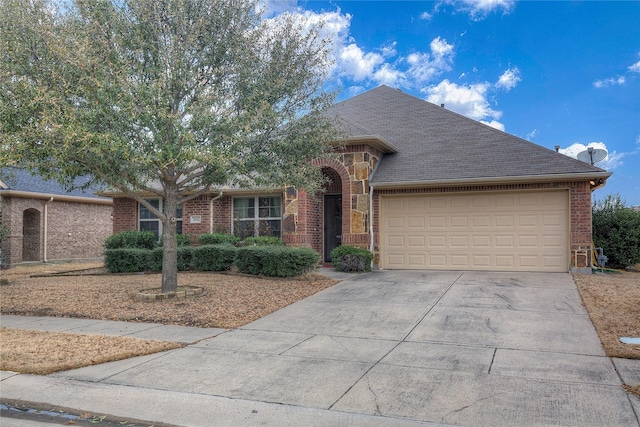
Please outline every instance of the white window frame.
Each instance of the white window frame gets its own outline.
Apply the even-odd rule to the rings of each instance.
[[[138,202],[138,209],[137,220],[138,230],[141,231],[145,230],[141,226],[142,223],[150,223],[157,222],[158,236],[159,240],[162,236],[163,232],[163,228],[162,221],[149,210],[142,204]],[[183,214],[181,205],[179,205],[176,220],[178,234],[182,234],[182,230],[183,220],[182,216]],[[163,199],[159,198],[153,198],[149,199],[144,199],[151,203],[158,200],[158,208],[162,213],[164,209]],[[143,210],[149,213],[149,218],[140,218]],[[148,230],[154,232],[154,230]]]
[[[253,221],[253,232],[252,237],[261,236],[260,231],[260,221],[279,221],[279,232],[275,237],[281,238],[282,234],[282,226],[283,222],[282,215],[283,211],[282,204],[282,195],[278,194],[263,194],[261,195],[255,195],[237,196],[232,198],[231,209],[231,233],[236,236],[236,222],[241,221],[246,222]],[[254,202],[253,207],[253,217],[237,218],[236,215],[236,201],[241,199],[253,199]],[[270,209],[277,207],[280,216],[260,216],[260,198],[278,198],[280,202],[276,205],[262,206],[263,209]],[[268,236],[272,236],[270,233]]]

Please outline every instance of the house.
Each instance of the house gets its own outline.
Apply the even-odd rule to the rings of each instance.
[[[292,188],[268,192],[245,189],[232,189],[199,197],[182,206],[181,232],[195,235],[215,231],[231,232],[238,235],[278,235],[288,244],[313,247],[329,262],[331,249],[341,244],[355,245],[371,249],[374,253],[374,265],[383,269],[424,269],[562,272],[571,271],[588,271],[591,264],[591,192],[604,184],[610,173],[475,121],[387,86],[382,86],[332,106],[327,113],[339,123],[347,135],[341,142],[337,159],[315,162],[329,179],[320,198]],[[159,221],[133,200],[114,194],[114,232],[139,229],[160,229]]]
[[[92,194],[95,189],[66,191],[60,184],[54,181],[45,180],[22,169],[14,168],[3,168],[0,172],[0,207],[3,225],[9,229],[9,235],[1,241],[0,259],[2,266],[9,266],[27,262],[45,262],[59,260],[80,260],[102,257],[104,239],[111,235],[112,200]],[[87,179],[77,179],[76,183],[81,184]]]

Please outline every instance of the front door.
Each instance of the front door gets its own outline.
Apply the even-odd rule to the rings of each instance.
[[[341,245],[342,223],[342,195],[324,195],[324,262],[331,262],[330,253],[336,247]]]

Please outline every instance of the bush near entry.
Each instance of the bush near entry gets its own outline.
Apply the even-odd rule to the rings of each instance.
[[[371,271],[371,262],[373,258],[373,254],[368,250],[353,246],[343,245],[333,249],[330,254],[333,265],[335,270],[347,272],[358,271]]]
[[[594,202],[592,209],[592,217],[593,239],[595,247],[601,247],[608,258],[607,265],[616,268],[625,268],[640,263],[640,211],[636,211],[628,207],[621,201],[620,196],[616,194],[607,196],[604,200]]]

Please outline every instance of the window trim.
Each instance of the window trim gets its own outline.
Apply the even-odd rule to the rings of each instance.
[[[137,227],[138,231],[143,231],[140,224],[144,222],[148,223],[153,222],[158,222],[158,239],[162,238],[163,232],[163,225],[161,220],[145,207],[142,203],[138,202],[137,217]],[[181,205],[179,205],[178,210],[178,215],[182,209],[182,215],[176,217],[177,234],[182,234],[183,220],[184,212]],[[145,201],[151,202],[157,200],[158,202],[158,209],[162,212],[164,212],[164,199],[160,198],[149,198]],[[149,213],[152,218],[141,219],[141,208],[146,209]]]
[[[254,227],[253,236],[260,236],[259,231],[260,221],[274,221],[276,220],[280,222],[279,233],[276,237],[282,238],[283,212],[283,198],[282,194],[279,193],[275,194],[240,195],[232,197],[231,208],[231,234],[236,236],[236,221],[254,221]],[[261,198],[279,198],[279,205],[280,215],[277,217],[259,217],[260,208],[259,199]],[[254,214],[253,218],[244,218],[240,219],[235,217],[235,201],[239,199],[254,199]]]

